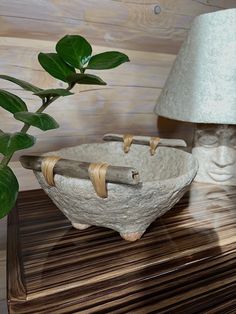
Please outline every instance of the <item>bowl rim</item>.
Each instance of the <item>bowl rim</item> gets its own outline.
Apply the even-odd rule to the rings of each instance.
[[[165,149],[172,150],[180,152],[180,154],[188,156],[191,160],[192,161],[192,165],[191,169],[187,172],[184,173],[179,176],[161,180],[144,181],[140,181],[140,184],[147,186],[148,185],[153,185],[154,182],[156,187],[157,186],[165,184],[170,185],[176,185],[176,180],[178,180],[183,179],[180,181],[183,181],[183,186],[186,185],[186,179],[187,179],[191,182],[197,174],[198,168],[199,167],[198,162],[196,158],[192,153],[179,149],[175,147],[160,146],[159,149]],[[50,151],[42,154],[42,156],[46,156],[51,154],[55,154],[61,151],[65,151],[68,149],[72,149],[81,146],[100,145],[104,146],[117,145],[121,146],[123,142],[119,142],[114,141],[110,142],[98,142],[82,143],[77,145],[61,148],[57,150],[53,151]],[[119,183],[118,183],[108,182],[109,185],[123,185]],[[133,144],[132,145],[134,147],[138,147],[143,146],[145,145]],[[67,178],[65,176],[57,174],[55,176],[55,182],[57,176],[63,177]],[[69,179],[80,180],[84,180],[86,179],[75,178],[71,178]],[[140,185],[133,185],[135,186],[130,185],[127,184],[127,186],[136,187]]]

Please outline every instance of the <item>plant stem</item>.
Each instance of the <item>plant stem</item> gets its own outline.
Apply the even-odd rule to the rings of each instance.
[[[47,100],[42,100],[42,104],[40,108],[34,113],[42,113],[49,105],[60,97],[61,96],[55,96],[50,99],[49,97]],[[0,164],[2,165],[7,166],[11,159],[14,153],[12,153],[12,154],[4,156]],[[30,127],[30,125],[26,123],[25,123],[20,132],[26,134]],[[65,88],[69,91],[74,87],[74,83],[72,86],[72,84]]]
[[[53,102],[61,96],[56,96],[54,97],[49,100],[45,101],[43,100],[42,106],[34,113],[41,113]],[[20,132],[22,133],[26,133],[29,130],[30,126],[29,124],[25,123]]]

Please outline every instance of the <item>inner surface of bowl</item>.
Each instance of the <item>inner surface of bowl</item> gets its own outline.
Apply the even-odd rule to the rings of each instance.
[[[130,151],[128,153],[124,153],[123,147],[123,143],[115,142],[103,143],[83,144],[78,146],[62,149],[58,151],[48,153],[48,155],[57,155],[63,158],[88,162],[106,162],[114,166],[119,166],[132,167],[138,170],[140,174],[141,181],[146,182],[164,180],[178,177],[187,173],[192,170],[195,162],[191,154],[185,152],[178,149],[166,147],[158,147],[154,156],[150,156],[149,148],[148,146],[140,145],[131,145]]]

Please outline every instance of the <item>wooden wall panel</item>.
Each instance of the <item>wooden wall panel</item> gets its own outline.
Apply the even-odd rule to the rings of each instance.
[[[43,0],[39,1],[25,0],[1,0],[0,5],[0,36],[44,39],[49,40],[56,40],[66,33],[81,33],[95,44],[100,45],[130,49],[152,51],[156,52],[177,53],[194,17],[200,14],[228,8],[236,7],[236,0],[122,0],[73,0],[69,1],[63,0]]]
[[[155,104],[175,58],[175,55],[129,50],[120,50],[124,52],[130,57],[131,62],[109,71],[96,71],[90,72],[100,75],[109,85],[104,87],[90,86],[81,86],[74,89],[75,94],[57,101],[48,108],[47,112],[53,116],[60,123],[60,128],[46,132],[34,128],[30,128],[30,133],[37,136],[37,144],[32,148],[23,152],[35,154],[85,142],[99,141],[104,133],[111,132],[125,133],[130,132],[140,134],[155,135],[157,131],[156,122],[156,116],[153,112]],[[64,83],[52,78],[42,69],[37,60],[37,55],[40,51],[49,52],[54,50],[55,42],[28,39],[24,38],[11,38],[1,37],[0,42],[0,72],[6,74],[29,81],[41,88],[62,87]],[[8,81],[0,80],[0,87],[16,94],[24,99],[29,107],[29,111],[35,111],[40,104],[39,98],[23,90],[16,85]],[[18,131],[22,124],[14,119],[11,114],[0,108],[0,124],[2,129],[9,132]],[[17,162],[20,152],[14,156],[13,165],[21,180],[21,189],[27,189],[31,187],[33,177],[31,173],[20,168]],[[94,46],[95,53],[111,49],[106,47]],[[34,180],[33,186],[36,187]]]
[[[37,61],[38,51],[51,52],[56,40],[67,33],[81,34],[89,39],[95,47],[95,52],[100,52],[106,50],[122,50],[129,55],[131,62],[111,71],[96,72],[108,83],[108,87],[86,87],[76,88],[76,94],[52,105],[48,112],[54,116],[61,125],[60,129],[44,133],[32,127],[31,132],[39,138],[36,145],[30,152],[39,153],[85,142],[98,141],[104,132],[129,132],[156,135],[157,125],[156,117],[153,113],[153,109],[181,44],[185,37],[193,18],[197,15],[222,9],[236,7],[236,0],[98,0],[74,0],[70,1],[60,0],[20,0],[0,0],[0,52],[0,72],[27,80],[43,88],[55,87],[63,87],[62,83],[53,79],[43,71]],[[169,137],[171,133],[190,137],[189,125],[180,126],[169,122],[164,119],[159,121],[159,132]],[[25,99],[31,110],[35,110],[39,104],[37,98],[21,90],[16,85],[0,80],[0,88],[5,88]],[[37,187],[32,175],[20,168],[17,161],[19,153],[14,158],[13,166],[19,175],[22,189]],[[0,109],[0,128],[9,131],[19,130],[21,124],[12,119],[11,115]]]

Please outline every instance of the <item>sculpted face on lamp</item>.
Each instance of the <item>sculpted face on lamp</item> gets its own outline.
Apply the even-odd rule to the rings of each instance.
[[[199,164],[199,170],[195,180],[199,182],[205,182],[229,185],[236,185],[236,130],[236,79],[236,9],[228,9],[198,16],[194,20],[187,37],[183,44],[175,61],[155,107],[155,112],[160,116],[176,120],[191,122],[197,124],[192,152],[198,160]]]
[[[199,169],[194,181],[201,182],[208,182],[216,184],[232,185],[236,185],[236,126],[230,125],[224,125],[198,124],[196,128],[194,139],[194,145],[192,150],[192,154],[196,157],[199,163]]]

